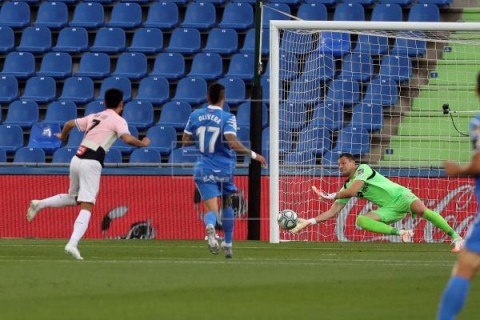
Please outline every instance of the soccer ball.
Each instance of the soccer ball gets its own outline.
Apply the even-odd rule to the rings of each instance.
[[[297,213],[289,209],[288,209],[281,211],[278,215],[277,220],[280,228],[287,230],[293,229],[297,224],[297,217],[298,219]]]

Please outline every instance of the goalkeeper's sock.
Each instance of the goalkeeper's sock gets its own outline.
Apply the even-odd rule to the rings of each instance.
[[[89,221],[91,216],[91,212],[87,210],[83,209],[81,209],[79,214],[74,224],[74,229],[70,239],[67,245],[71,245],[72,246],[77,247],[78,243],[85,233],[88,227]]]
[[[216,225],[217,217],[217,216],[212,210],[204,215],[204,222],[206,226],[210,225],[210,224],[214,226]]]
[[[470,280],[456,276],[455,276],[450,279],[444,292],[440,303],[438,316],[437,320],[453,320],[462,308],[466,299],[470,284]]]
[[[225,237],[225,244],[230,245],[232,244],[234,225],[234,213],[233,209],[230,205],[229,207],[223,209],[223,216],[222,221],[223,229]]]
[[[456,239],[460,237],[441,215],[434,211],[429,209],[428,209],[423,213],[423,217],[429,221],[434,225],[442,230],[453,239]]]
[[[382,222],[377,221],[373,219],[363,215],[359,215],[356,220],[356,223],[360,228],[377,233],[391,235],[398,235],[400,234],[398,229],[390,226]]]
[[[68,194],[59,194],[39,201],[38,205],[38,209],[49,208],[57,208],[62,207],[73,206],[77,205],[77,203],[74,197]]]

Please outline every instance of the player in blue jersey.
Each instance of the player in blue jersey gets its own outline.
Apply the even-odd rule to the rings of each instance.
[[[439,309],[438,320],[453,320],[461,310],[465,302],[471,281],[475,275],[480,265],[480,213],[478,213],[474,222],[470,227],[467,235],[464,249],[460,253],[452,272],[452,276],[443,294]],[[478,115],[470,122],[470,135],[472,139],[474,151],[473,157],[469,165],[462,167],[453,162],[445,162],[445,173],[450,176],[467,175],[471,175],[475,176],[475,187],[477,202],[480,202],[480,115]],[[477,95],[480,96],[480,72],[477,77]]]
[[[234,221],[234,212],[231,205],[230,195],[238,190],[233,181],[233,174],[236,163],[236,152],[246,155],[266,166],[266,161],[264,157],[246,148],[236,137],[236,117],[231,113],[224,111],[222,107],[225,101],[225,89],[221,84],[215,83],[208,88],[207,100],[210,106],[193,111],[183,133],[182,142],[184,146],[194,144],[199,148],[200,157],[194,168],[194,181],[200,193],[203,204],[208,212],[204,216],[209,250],[214,254],[219,254],[220,247],[215,236],[215,227],[219,213],[218,197],[222,197],[222,224],[226,240],[222,243],[226,258],[233,258],[232,244]]]

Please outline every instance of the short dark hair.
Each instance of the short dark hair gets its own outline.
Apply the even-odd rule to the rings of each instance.
[[[208,98],[210,103],[215,105],[216,104],[220,102],[225,96],[225,87],[219,83],[215,83],[211,85],[210,85],[208,89]]]
[[[355,159],[353,155],[349,153],[342,153],[340,154],[338,159],[342,158],[346,158],[352,161],[355,161]]]
[[[117,108],[120,103],[122,102],[123,98],[123,93],[121,90],[114,88],[113,88],[106,90],[104,98],[105,102],[105,107],[108,109],[113,109]]]

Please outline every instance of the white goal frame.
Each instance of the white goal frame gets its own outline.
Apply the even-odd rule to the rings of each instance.
[[[338,31],[374,31],[473,31],[480,31],[480,23],[444,22],[440,23],[424,22],[364,22],[342,21],[277,21],[270,21],[270,53],[269,57],[270,73],[270,153],[270,170],[269,174],[270,180],[270,190],[269,194],[270,198],[270,239],[270,243],[280,243],[280,234],[277,222],[277,215],[279,211],[279,176],[280,172],[279,157],[279,78],[280,63],[279,65],[280,30],[286,30],[291,29],[295,30]]]

